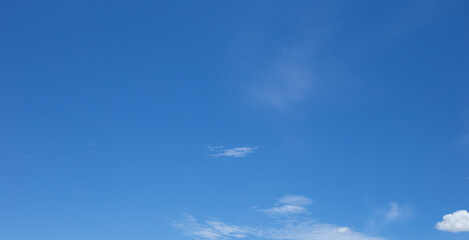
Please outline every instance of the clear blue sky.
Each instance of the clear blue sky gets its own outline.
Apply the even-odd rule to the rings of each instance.
[[[265,239],[302,240],[469,240],[469,130],[469,1],[426,0],[416,1],[251,1],[244,0],[182,1],[10,1],[0,2],[0,239],[5,240],[190,240]]]

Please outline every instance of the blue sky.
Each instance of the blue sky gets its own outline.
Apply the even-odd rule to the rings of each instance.
[[[232,239],[327,240],[460,240],[469,238],[469,29],[469,1],[224,1],[20,1],[0,2],[0,239],[23,240],[179,239],[222,240]]]

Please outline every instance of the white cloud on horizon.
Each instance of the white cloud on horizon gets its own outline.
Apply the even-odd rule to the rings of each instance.
[[[185,219],[172,225],[178,229],[185,235],[195,239],[212,240],[247,239],[287,240],[384,240],[384,238],[370,236],[355,231],[348,227],[322,223],[310,218],[289,218],[283,214],[284,218],[277,219],[276,224],[271,226],[265,226],[265,224],[258,226],[243,226],[227,224],[221,221],[215,220],[209,220],[204,222],[200,222],[194,217],[187,215]],[[304,206],[312,203],[312,201],[304,196],[292,195],[286,195],[278,200],[277,204],[294,204],[291,206]]]
[[[243,158],[252,153],[259,148],[258,146],[252,147],[243,147],[227,148],[220,146],[214,146],[216,147],[209,146],[209,150],[214,153],[208,155],[215,157],[228,157]]]
[[[442,231],[446,231],[455,233],[460,232],[469,232],[469,212],[465,210],[460,210],[453,213],[449,214],[443,216],[443,220],[442,221],[437,223],[435,227],[439,230]]]

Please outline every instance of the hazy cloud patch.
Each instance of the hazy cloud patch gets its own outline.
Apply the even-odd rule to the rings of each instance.
[[[307,99],[311,95],[313,88],[313,76],[310,67],[306,67],[303,60],[295,56],[283,56],[282,58],[274,63],[270,69],[263,73],[259,80],[252,85],[249,92],[252,99],[258,104],[272,107],[281,110],[286,109]]]
[[[410,219],[413,215],[413,210],[409,205],[405,204],[400,204],[396,202],[389,202],[386,207],[377,207],[370,218],[368,225],[368,229],[374,232],[378,230],[391,224],[399,222]]]
[[[402,206],[395,202],[391,202],[385,214],[385,217],[387,221],[394,221],[409,217],[413,216],[412,215],[410,207],[406,206],[407,205]]]

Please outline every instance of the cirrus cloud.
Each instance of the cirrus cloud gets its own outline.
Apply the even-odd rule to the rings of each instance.
[[[268,225],[263,221],[262,225],[249,226],[245,225],[236,225],[230,224],[217,220],[200,221],[192,216],[187,215],[184,220],[178,222],[172,225],[183,233],[182,234],[193,239],[208,240],[250,239],[285,240],[385,240],[382,238],[368,235],[356,231],[348,227],[331,224],[323,223],[308,217],[291,218],[291,216],[279,215],[276,224]],[[272,207],[271,209],[281,208],[285,206],[293,206],[300,207],[313,203],[310,199],[303,196],[295,195],[287,195],[277,200],[277,204],[283,204],[282,206]],[[296,213],[294,211],[288,213]]]

